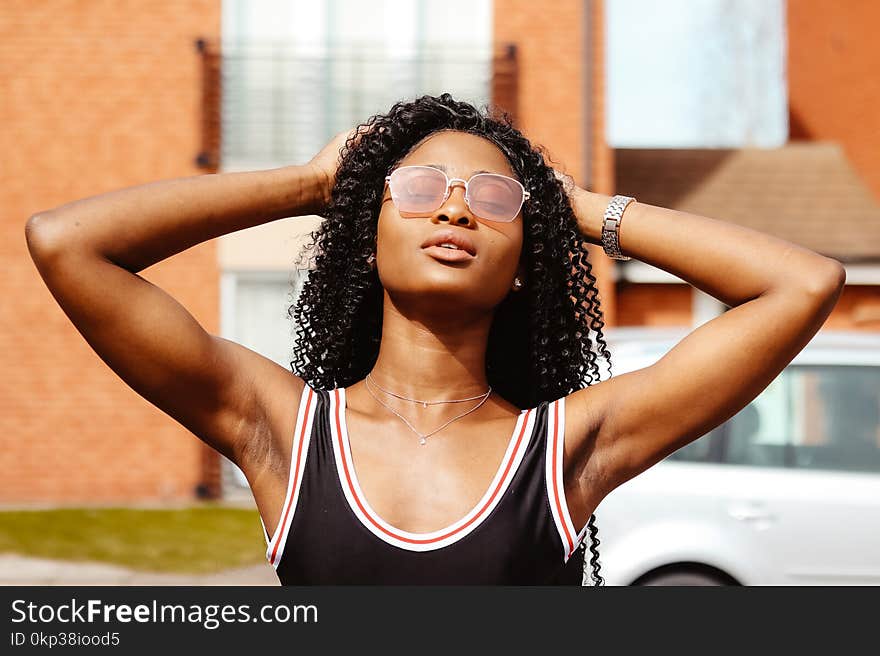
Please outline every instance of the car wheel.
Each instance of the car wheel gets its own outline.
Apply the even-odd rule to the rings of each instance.
[[[714,586],[725,585],[718,579],[708,575],[692,572],[669,572],[650,577],[639,583],[639,585],[654,586]]]

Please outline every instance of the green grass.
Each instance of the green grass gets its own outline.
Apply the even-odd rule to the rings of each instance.
[[[14,553],[36,557],[73,561],[94,561],[120,565],[143,571],[193,573],[207,573],[265,562],[265,544],[258,513],[252,510],[207,505],[185,509],[155,510],[116,508],[86,509],[63,509],[32,511],[0,511],[0,553]]]

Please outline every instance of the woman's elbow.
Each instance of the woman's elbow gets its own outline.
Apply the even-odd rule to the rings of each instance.
[[[30,216],[25,225],[25,235],[28,249],[32,258],[45,257],[57,252],[66,241],[63,235],[63,228],[57,218],[48,213],[40,213]]]

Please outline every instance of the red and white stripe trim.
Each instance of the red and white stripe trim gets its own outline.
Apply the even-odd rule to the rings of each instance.
[[[315,392],[309,385],[305,384],[301,398],[294,431],[287,491],[279,522],[271,539],[267,539],[267,548],[266,557],[270,564],[277,570],[283,553],[291,523],[294,515],[305,468],[305,462],[309,447],[315,414],[317,396]],[[264,523],[264,537],[266,532]]]
[[[365,527],[385,542],[410,551],[429,551],[447,546],[463,538],[475,529],[495,508],[509,485],[522,460],[534,428],[534,409],[522,410],[517,420],[505,454],[494,478],[485,494],[469,513],[458,521],[444,528],[429,533],[415,533],[402,530],[387,523],[372,509],[361,490],[353,464],[345,415],[345,388],[337,388],[330,393],[331,432],[338,473],[343,491],[351,509]]]
[[[547,489],[552,513],[563,547],[563,562],[567,562],[576,549],[580,544],[587,532],[587,525],[580,532],[576,532],[569,512],[565,494],[563,475],[564,436],[565,426],[565,397],[548,404],[548,423],[546,465],[546,471]]]

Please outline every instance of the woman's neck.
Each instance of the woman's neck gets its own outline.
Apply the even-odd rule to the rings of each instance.
[[[426,313],[409,311],[405,314],[386,298],[383,311],[382,337],[378,357],[371,373],[371,380],[387,390],[412,399],[435,400],[447,400],[465,398],[485,393],[489,387],[485,373],[486,348],[492,317],[490,313],[468,316],[462,313]]]

